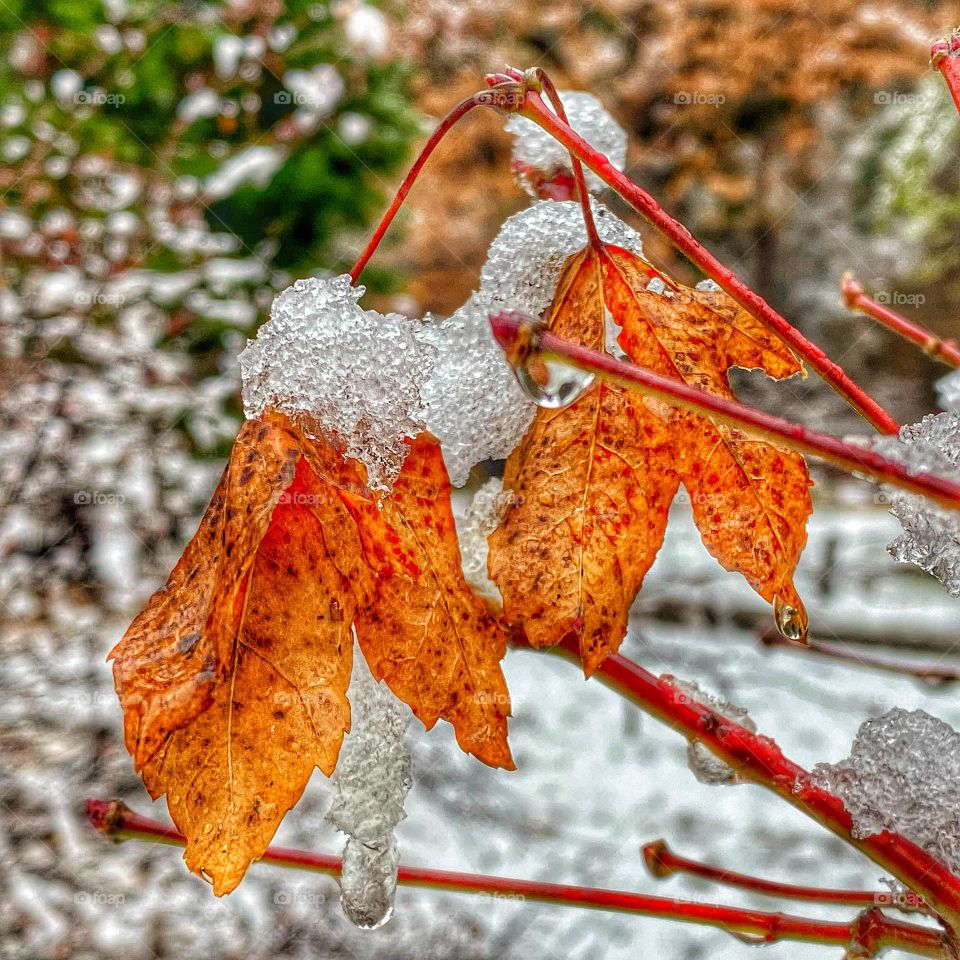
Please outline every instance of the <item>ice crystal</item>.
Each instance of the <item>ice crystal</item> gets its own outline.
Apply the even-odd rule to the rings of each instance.
[[[905,532],[887,547],[896,560],[915,564],[942,581],[951,595],[960,597],[960,514],[937,506],[927,499],[886,485],[883,491],[890,501],[892,513],[900,522]],[[920,423],[903,426],[898,438],[882,438],[874,441],[874,447],[880,452],[902,463],[912,471],[931,473],[960,482],[960,414],[949,412],[925,417]]]
[[[862,724],[855,738],[848,758],[836,764],[818,764],[811,774],[814,784],[839,796],[852,816],[854,837],[862,838],[888,830],[902,834],[946,865],[955,873],[960,873],[960,734],[946,723],[920,710],[911,711],[895,708],[880,717],[869,719]]]
[[[501,599],[498,589],[487,575],[488,538],[499,524],[513,497],[512,493],[503,489],[503,480],[494,476],[475,492],[458,525],[458,533],[464,576],[478,594],[499,603]]]
[[[687,763],[697,780],[703,783],[718,785],[730,785],[742,782],[738,774],[701,742],[695,739],[689,742],[687,750]],[[732,703],[723,698],[702,690],[696,682],[668,677],[670,683],[693,700],[703,704],[718,714],[752,732],[756,732],[756,726],[750,717],[747,710]]]
[[[411,759],[405,740],[410,713],[385,685],[374,680],[360,650],[356,647],[348,697],[351,707],[351,728],[344,741],[331,783],[334,789],[334,800],[326,816],[329,822],[348,836],[344,852],[341,879],[341,903],[345,914],[357,927],[376,928],[386,922],[392,913],[399,858],[393,831],[404,817],[404,801],[412,784]]]
[[[419,324],[397,314],[382,314],[361,309],[357,303],[365,288],[352,286],[348,274],[332,278],[299,280],[275,299],[270,318],[239,357],[244,381],[243,394],[246,416],[253,419],[270,406],[295,417],[307,415],[345,444],[346,453],[366,465],[370,487],[384,489],[397,477],[407,449],[404,439],[422,432],[426,413],[419,391],[436,358],[436,351],[418,337]]]
[[[623,170],[626,164],[627,150],[627,135],[612,116],[606,111],[598,99],[586,92],[566,91],[559,94],[571,127],[609,159],[617,169]],[[533,121],[515,114],[507,121],[506,130],[516,136],[512,151],[513,166],[520,174],[520,179],[525,188],[534,193],[523,174],[523,170],[535,170],[549,181],[559,173],[572,173],[569,152],[549,134]],[[606,188],[604,182],[590,170],[585,169],[587,188],[595,194]]]
[[[955,370],[936,381],[935,386],[938,400],[940,405],[945,411],[960,412],[960,370]]]
[[[479,289],[446,321],[426,325],[421,335],[439,356],[422,390],[428,428],[440,439],[447,468],[453,485],[465,484],[472,466],[486,459],[504,459],[516,447],[530,423],[536,409],[517,384],[513,374],[490,330],[489,315],[505,309],[519,309],[537,318],[550,306],[565,260],[588,244],[579,203],[540,201],[507,219],[490,248],[488,259],[481,272]],[[601,204],[592,203],[599,234],[604,242],[643,254],[639,236]]]

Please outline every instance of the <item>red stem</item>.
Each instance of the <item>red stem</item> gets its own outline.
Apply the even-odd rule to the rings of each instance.
[[[696,240],[684,226],[667,214],[651,196],[627,177],[565,123],[548,109],[535,91],[527,89],[521,113],[536,122],[579,158],[642,215],[708,276],[715,280],[734,300],[774,332],[801,357],[808,362],[835,391],[842,396],[869,422],[881,433],[896,434],[899,429],[898,423],[817,346],[808,340],[784,318]]]
[[[949,38],[941,40],[934,44],[931,50],[931,64],[941,72],[951,94],[958,111],[960,113],[960,27]]]
[[[944,340],[925,327],[908,319],[897,312],[877,302],[866,294],[863,287],[848,271],[843,277],[841,284],[841,294],[845,304],[849,308],[860,312],[876,320],[882,325],[906,340],[918,346],[929,356],[947,365],[955,368],[960,367],[960,347],[953,340]]]
[[[427,868],[400,866],[397,882],[407,885],[601,909],[651,916],[717,927],[742,936],[754,937],[766,942],[793,940],[843,947],[855,944],[872,956],[884,949],[895,948],[926,957],[945,958],[948,952],[942,934],[935,930],[893,920],[875,910],[851,923],[836,922],[644,895],[635,893],[481,875]],[[117,839],[136,839],[182,846],[186,839],[172,827],[131,812],[121,801],[86,800],[86,812],[91,824],[100,832]],[[267,863],[335,875],[340,873],[341,861],[339,857],[271,846],[260,859]]]
[[[747,431],[760,438],[783,443],[795,450],[829,462],[848,472],[860,474],[924,495],[951,509],[960,509],[960,485],[927,473],[911,473],[902,465],[871,450],[853,445],[840,439],[693,387],[686,384],[560,338],[526,315],[516,311],[504,311],[490,318],[494,335],[514,366],[525,363],[531,352],[591,372],[605,380],[655,396],[672,404]]]
[[[960,671],[952,667],[912,663],[890,658],[881,657],[867,653],[853,653],[835,644],[811,641],[807,643],[801,643],[784,638],[777,631],[769,630],[760,635],[761,642],[767,647],[782,647],[805,651],[811,654],[834,659],[857,666],[863,666],[896,674],[914,677],[932,686],[945,686],[960,681]]]
[[[570,156],[573,172],[582,208],[586,231],[591,248],[598,252],[601,248],[601,243],[596,227],[590,201],[590,195],[587,189],[582,164],[579,158],[571,151]],[[536,68],[535,74],[538,81],[545,91],[557,115],[564,123],[569,124],[567,115],[558,91],[549,75],[541,68]]]
[[[844,890],[804,886],[769,880],[735,872],[681,856],[673,852],[663,839],[644,844],[642,852],[648,871],[656,878],[664,878],[674,873],[683,873],[768,896],[828,904],[842,905],[867,909],[879,906],[891,906],[906,912],[925,912],[927,908],[921,899],[912,894],[904,898],[895,898],[891,891]]]
[[[960,929],[960,880],[941,863],[908,839],[888,831],[861,838],[853,836],[851,817],[840,798],[814,785],[807,771],[786,757],[772,739],[751,732],[695,700],[666,677],[658,678],[624,656],[615,653],[603,660],[594,673],[600,680],[643,710],[691,740],[699,741],[744,778],[765,787],[825,827],[889,872],[920,896],[950,929]],[[550,650],[580,665],[576,641],[565,640]]]
[[[491,90],[481,91],[462,101],[450,110],[433,131],[402,182],[390,205],[382,217],[368,243],[350,272],[351,281],[355,284],[379,244],[424,166],[438,144],[456,123],[478,106],[511,107],[516,101],[516,84],[509,80],[496,84]]]

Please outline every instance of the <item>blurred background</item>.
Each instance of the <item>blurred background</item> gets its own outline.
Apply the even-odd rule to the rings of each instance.
[[[395,918],[378,932],[355,931],[340,915],[335,882],[256,867],[233,896],[218,902],[170,848],[108,844],[85,825],[83,798],[120,796],[141,813],[152,809],[120,741],[120,714],[104,657],[147,597],[160,585],[198,523],[240,421],[238,353],[266,316],[274,295],[300,276],[348,270],[415,150],[440,115],[504,64],[545,67],[561,88],[592,91],[630,134],[629,174],[906,423],[936,408],[933,383],[944,370],[839,303],[839,276],[850,268],[875,296],[946,335],[960,336],[959,121],[940,78],[928,69],[929,44],[960,21],[957,1],[612,0],[596,3],[477,0],[185,3],[125,0],[2,0],[0,21],[0,957],[636,957],[747,957],[752,948],[714,931],[511,901],[401,890]],[[411,733],[417,777],[399,837],[405,862],[709,898],[717,892],[696,882],[645,877],[638,847],[663,834],[681,851],[794,882],[874,887],[878,871],[754,787],[705,787],[684,770],[684,744],[560,663],[516,652],[508,657],[517,774],[494,773],[458,753],[448,728]],[[723,573],[701,549],[683,503],[677,503],[669,537],[641,595],[627,649],[650,669],[687,676],[741,704],[803,764],[842,757],[861,719],[896,705],[924,708],[958,725],[955,690],[761,647],[756,636],[769,614],[737,577]],[[503,117],[477,112],[445,141],[364,277],[370,306],[446,315],[467,299],[501,222],[530,201],[512,179]],[[892,645],[940,663],[956,638],[956,602],[924,575],[895,565],[883,548],[899,530],[871,489],[821,472],[811,536],[798,581],[818,636],[861,649]],[[814,380],[777,387],[739,375],[742,396],[836,433],[860,430],[856,417]],[[341,843],[322,819],[328,795],[319,773],[277,839],[335,853]],[[688,283],[699,275],[612,197],[617,214],[642,230],[647,256]],[[791,959],[823,955],[815,948],[771,947]],[[742,894],[720,899],[778,908]]]

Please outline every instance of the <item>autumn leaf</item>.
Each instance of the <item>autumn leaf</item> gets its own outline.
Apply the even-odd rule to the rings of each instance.
[[[706,547],[728,569],[740,571],[767,601],[777,598],[802,614],[803,609],[792,583],[792,573],[805,541],[805,520],[810,511],[808,474],[801,457],[666,404],[600,381],[568,408],[538,411],[529,432],[506,465],[505,486],[514,492],[514,502],[490,539],[489,572],[501,591],[507,620],[523,628],[532,646],[547,646],[575,637],[587,675],[623,640],[629,609],[664,537],[669,507],[682,481],[690,494],[694,515]],[[605,349],[610,321],[621,324],[620,345],[635,363],[718,395],[732,396],[726,372],[733,365],[763,368],[770,376],[783,377],[799,372],[800,366],[787,348],[718,291],[689,291],[672,284],[667,295],[645,289],[655,271],[641,259],[619,248],[586,249],[568,261],[549,312],[547,325],[558,335],[594,349]]]
[[[156,593],[113,651],[115,682],[124,709],[126,743],[152,797],[166,793],[171,816],[188,841],[184,856],[190,868],[211,880],[217,895],[231,891],[268,845],[285,813],[297,802],[315,766],[332,774],[350,717],[347,691],[351,675],[354,627],[375,676],[383,678],[429,727],[441,716],[453,722],[461,747],[493,765],[513,768],[505,733],[510,704],[499,662],[505,652],[504,634],[463,580],[449,500],[449,484],[436,441],[426,435],[414,441],[394,491],[373,503],[360,466],[344,459],[332,443],[311,439],[283,415],[271,412],[244,425],[208,511],[164,589]]]
[[[511,704],[500,665],[506,649],[506,632],[468,585],[464,577],[450,500],[450,485],[438,442],[425,433],[414,440],[392,492],[378,506],[346,493],[340,493],[355,522],[367,570],[376,572],[374,577],[357,570],[358,607],[355,625],[359,643],[374,677],[383,679],[429,729],[442,717],[453,725],[461,748],[491,766],[515,769],[505,734]]]

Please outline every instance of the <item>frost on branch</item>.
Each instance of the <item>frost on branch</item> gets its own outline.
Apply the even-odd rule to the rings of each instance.
[[[937,506],[923,497],[886,486],[883,491],[892,504],[891,511],[901,523],[904,533],[889,545],[888,550],[896,560],[915,564],[942,581],[951,595],[960,597],[960,514]],[[960,480],[960,414],[949,412],[925,417],[920,423],[904,426],[898,438],[883,438],[874,441],[874,447],[882,453],[902,463],[912,471],[932,473],[949,479]]]
[[[853,821],[853,837],[862,838],[888,830],[901,834],[941,861],[953,872],[960,874],[960,734],[947,724],[921,710],[911,711],[895,708],[880,717],[867,720],[861,726],[854,740],[850,756],[837,764],[818,764],[812,772],[813,783],[841,797]]]
[[[698,781],[708,784],[719,785],[733,785],[743,782],[735,770],[718,757],[700,741],[694,739],[689,742],[687,750],[687,765]],[[721,716],[755,733],[757,729],[747,710],[732,703],[723,698],[704,691],[696,682],[663,675],[660,679],[668,682],[691,700],[703,704]]]
[[[518,444],[533,418],[536,408],[519,386],[490,330],[489,315],[505,309],[519,309],[537,318],[550,305],[565,260],[588,244],[580,204],[573,202],[539,201],[506,220],[489,251],[488,260],[482,269],[479,290],[447,320],[424,327],[422,337],[436,350],[438,358],[422,390],[428,427],[441,441],[445,462],[453,485],[465,484],[471,467],[484,460],[506,458]],[[642,254],[640,237],[600,203],[592,203],[599,236],[605,242]]]
[[[417,337],[419,325],[400,315],[361,310],[357,302],[364,292],[363,286],[353,287],[347,274],[332,278],[299,280],[275,299],[270,317],[240,356],[245,414],[251,420],[271,406],[308,426],[311,419],[344,443],[346,454],[365,464],[370,488],[387,489],[400,471],[407,447],[403,440],[423,431],[425,412],[419,389],[435,360],[436,351]]]
[[[550,181],[559,174],[572,174],[569,152],[535,122],[519,115],[512,115],[506,125],[506,130],[516,136],[512,151],[512,165],[525,189],[537,195],[530,181],[532,172],[545,181]],[[617,169],[623,170],[626,164],[627,150],[627,135],[612,116],[606,111],[598,99],[586,92],[564,91],[560,95],[570,126],[610,160]],[[584,169],[587,187],[590,192],[597,193],[606,188],[604,182],[590,170]]]
[[[411,712],[384,685],[375,681],[360,650],[356,646],[348,695],[351,707],[351,728],[343,743],[337,765],[330,781],[336,794],[326,819],[349,837],[344,850],[341,878],[341,904],[345,914],[354,924],[366,928],[378,927],[387,921],[392,913],[399,857],[393,831],[404,817],[404,800],[412,784],[411,758],[404,738]]]
[[[487,563],[488,551],[488,538],[499,525],[507,508],[513,500],[513,492],[504,490],[502,478],[493,477],[476,491],[458,526],[458,535],[464,575],[477,594],[498,603],[502,600],[495,584],[489,579]]]

